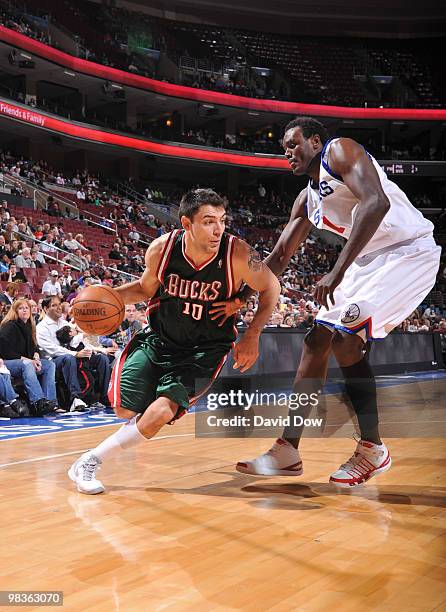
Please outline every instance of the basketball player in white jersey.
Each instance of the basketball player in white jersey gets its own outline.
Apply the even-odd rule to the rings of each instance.
[[[411,314],[433,287],[439,266],[440,250],[433,240],[433,226],[410,202],[402,190],[388,178],[374,158],[359,143],[347,138],[328,139],[327,129],[316,119],[301,117],[286,125],[283,143],[286,157],[295,176],[309,175],[309,184],[296,198],[289,220],[274,249],[265,262],[276,275],[281,276],[298,247],[307,237],[312,226],[328,230],[348,239],[333,269],[317,283],[314,296],[322,306],[313,327],[305,337],[303,351],[295,381],[295,391],[317,390],[326,378],[329,355],[333,351],[345,378],[347,392],[357,416],[361,437],[353,456],[330,476],[330,480],[342,488],[356,486],[389,469],[391,465],[390,453],[379,436],[375,378],[365,355],[365,343],[369,340],[383,338]],[[250,474],[298,476],[303,473],[298,447],[301,431],[286,430],[268,452],[254,459],[237,463],[237,471]],[[215,304],[214,316],[224,320],[253,293],[247,287],[238,300]]]

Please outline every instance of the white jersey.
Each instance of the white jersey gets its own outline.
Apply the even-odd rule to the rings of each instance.
[[[328,230],[348,240],[358,208],[358,199],[343,182],[342,178],[333,172],[329,166],[328,157],[331,144],[338,139],[332,139],[326,143],[321,153],[321,160],[318,186],[310,179],[307,189],[307,215],[312,224],[321,229]],[[396,244],[424,237],[431,236],[434,228],[433,224],[422,215],[411,203],[403,191],[389,179],[376,160],[368,154],[378,174],[383,190],[390,202],[390,208],[373,236],[360,253],[359,257]]]

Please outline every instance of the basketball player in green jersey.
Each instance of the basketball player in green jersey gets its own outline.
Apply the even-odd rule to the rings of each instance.
[[[234,347],[234,365],[243,372],[251,367],[257,359],[260,333],[269,319],[280,294],[280,285],[276,277],[260,259],[259,255],[242,240],[225,233],[225,201],[211,189],[196,189],[186,194],[181,201],[179,211],[182,228],[157,238],[148,248],[145,259],[146,268],[141,278],[116,289],[127,305],[149,300],[148,313],[150,327],[137,333],[127,346],[114,367],[108,395],[118,417],[129,419],[127,423],[93,449],[83,454],[71,467],[68,473],[81,493],[96,494],[105,491],[104,486],[96,477],[96,471],[103,461],[121,451],[145,442],[156,434],[162,426],[179,418],[208,390],[222,368],[230,350]],[[230,298],[236,294],[245,283],[259,292],[259,307],[251,324],[240,341],[233,347],[237,333],[232,316],[221,326],[208,315],[213,302]],[[200,390],[195,388],[196,379],[207,381]]]

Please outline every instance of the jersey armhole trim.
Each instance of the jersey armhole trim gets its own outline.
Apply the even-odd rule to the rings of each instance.
[[[181,230],[173,230],[171,234],[167,241],[161,256],[156,275],[158,279],[163,286],[164,283],[164,276],[165,270],[170,259],[171,254],[175,240]]]
[[[334,178],[341,182],[343,182],[343,181],[342,177],[334,172],[330,167],[328,163],[328,155],[327,157],[327,161],[324,160],[324,159],[328,145],[333,142],[333,141],[338,139],[338,137],[334,138],[331,138],[325,143],[321,153],[321,163],[324,168],[326,171],[328,173]]]
[[[226,264],[225,269],[227,285],[227,298],[230,298],[232,296],[234,289],[234,279],[232,263],[232,256],[234,241],[235,237],[229,234],[226,252]]]
[[[341,182],[344,182],[341,176],[337,174],[329,167],[328,163],[321,159],[321,161],[322,165],[327,172],[329,174],[334,178]]]

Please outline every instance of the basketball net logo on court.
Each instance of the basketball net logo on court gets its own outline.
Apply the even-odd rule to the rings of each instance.
[[[356,304],[350,304],[344,310],[341,315],[341,322],[346,324],[351,323],[355,321],[359,318],[360,314],[360,309],[358,305]]]

